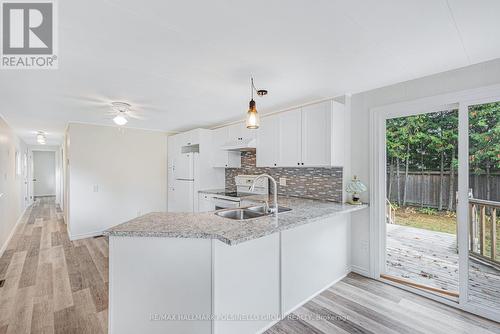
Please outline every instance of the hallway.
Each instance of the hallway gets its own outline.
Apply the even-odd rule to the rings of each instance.
[[[72,242],[68,239],[67,228],[61,211],[55,206],[53,197],[43,197],[36,200],[35,204],[28,209],[0,261],[0,279],[3,285],[0,289],[0,333],[14,334],[29,333],[107,333],[108,276],[108,245],[105,237],[84,239]]]

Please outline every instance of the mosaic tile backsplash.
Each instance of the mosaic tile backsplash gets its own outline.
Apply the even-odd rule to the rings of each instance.
[[[278,195],[294,196],[315,199],[319,199],[340,202],[342,201],[342,176],[343,170],[341,167],[321,168],[262,168],[256,167],[256,156],[255,152],[241,152],[241,168],[225,168],[225,180],[226,188],[232,191],[236,191],[235,176],[240,175],[256,175],[266,173],[275,178],[278,183]],[[279,178],[284,176],[287,180],[287,186],[279,186]],[[273,191],[271,184],[270,191]]]

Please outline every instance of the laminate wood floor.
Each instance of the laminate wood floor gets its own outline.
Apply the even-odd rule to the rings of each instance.
[[[104,237],[86,239],[70,242],[62,214],[56,207],[53,198],[40,198],[25,214],[6,250],[0,258],[0,280],[5,280],[0,289],[0,334],[45,333],[77,334],[84,333],[94,334],[107,333],[108,283],[108,240]],[[285,319],[267,331],[266,334],[339,333],[494,333],[500,333],[500,324],[489,321],[410,293],[392,286],[353,274],[346,278],[301,307]]]
[[[56,208],[53,197],[45,197],[39,199],[28,209],[0,260],[0,280],[5,280],[0,290],[0,334],[45,333],[89,333],[94,334],[107,333],[108,281],[108,243],[105,237],[92,238],[71,242],[68,237],[66,225],[61,212]]]
[[[478,334],[500,333],[500,324],[470,314],[378,281],[367,278],[352,273],[339,282],[299,308],[286,318],[264,333],[267,334],[289,334],[310,333],[314,334],[335,333],[386,333],[390,334],[405,333],[420,334],[424,333],[441,334],[459,333]]]

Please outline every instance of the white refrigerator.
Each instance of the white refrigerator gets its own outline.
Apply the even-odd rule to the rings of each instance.
[[[170,202],[169,209],[170,212],[194,212],[195,192],[195,179],[194,175],[195,153],[180,153],[175,160],[175,166],[173,166],[174,188],[172,192],[174,197]]]

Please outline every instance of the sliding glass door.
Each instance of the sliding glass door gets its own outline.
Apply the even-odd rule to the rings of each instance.
[[[458,107],[452,109],[386,119],[386,130],[387,195],[386,202],[386,264],[384,278],[456,300],[459,295],[459,251],[457,241],[457,221],[456,208],[458,141]]]
[[[371,121],[373,138],[371,151],[372,171],[371,195],[372,265],[371,273],[373,277],[493,320],[500,321],[500,85],[486,88],[427,98],[415,101],[374,108]]]
[[[462,194],[463,200],[467,202],[467,208],[464,208],[464,219],[467,223],[467,227],[463,233],[467,232],[467,243],[466,247],[468,257],[463,262],[465,267],[462,283],[465,287],[465,296],[460,300],[469,308],[487,316],[494,316],[500,314],[500,245],[497,241],[500,237],[500,100],[492,99],[484,99],[479,101],[464,102],[461,106],[461,117],[464,123],[461,128],[465,141],[465,130],[467,134],[467,161],[463,161],[463,165],[467,164],[467,178],[462,179],[463,187],[467,189],[467,200],[463,190]]]

